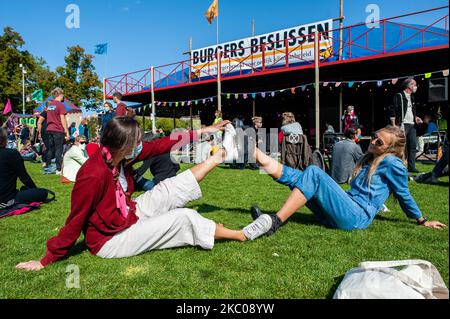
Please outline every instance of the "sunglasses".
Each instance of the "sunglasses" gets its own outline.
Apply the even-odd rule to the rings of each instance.
[[[378,147],[381,147],[386,144],[376,135],[375,134],[372,138],[372,141],[375,141],[375,145]]]
[[[88,143],[86,142],[79,142],[79,144],[86,145]]]

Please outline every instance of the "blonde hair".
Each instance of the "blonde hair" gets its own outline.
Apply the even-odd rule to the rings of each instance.
[[[283,121],[282,123],[283,127],[285,125],[291,124],[296,122],[296,120],[294,114],[291,112],[286,112],[282,114]]]
[[[51,93],[54,99],[55,98],[56,98],[61,95],[65,93],[64,92],[61,88],[57,87],[58,88],[53,89]]]
[[[253,117],[252,120],[253,123],[260,122],[262,122],[263,121],[262,117]]]
[[[406,137],[404,132],[401,128],[394,126],[388,126],[380,130],[376,133],[385,132],[391,134],[393,137],[392,142],[384,153],[376,157],[374,154],[367,152],[363,157],[358,163],[352,175],[351,180],[355,179],[360,172],[363,166],[370,165],[367,175],[368,183],[370,188],[371,177],[372,178],[381,162],[389,155],[393,155],[399,158],[406,164],[405,153]]]
[[[222,113],[220,110],[216,110],[215,113],[216,116],[220,118],[221,118],[223,114]]]

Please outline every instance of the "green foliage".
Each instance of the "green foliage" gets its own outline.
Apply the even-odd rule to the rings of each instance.
[[[130,258],[115,260],[104,260],[92,255],[86,250],[82,235],[68,258],[46,268],[38,273],[29,273],[13,269],[18,262],[38,259],[45,253],[47,240],[57,234],[67,218],[70,208],[70,196],[73,186],[61,185],[57,176],[43,176],[40,165],[27,163],[26,167],[38,186],[55,190],[58,201],[43,205],[41,209],[25,215],[0,219],[0,298],[151,298],[197,299],[214,298],[236,299],[251,298],[265,299],[278,298],[331,298],[346,271],[365,261],[378,261],[412,259],[426,259],[437,267],[448,287],[449,281],[449,229],[440,231],[417,226],[415,221],[408,219],[397,204],[390,200],[386,204],[393,212],[380,215],[367,230],[348,232],[325,228],[317,223],[310,211],[306,208],[300,209],[275,235],[244,243],[217,241],[211,252],[194,247],[154,251]],[[204,217],[234,229],[241,229],[251,222],[249,207],[257,202],[265,212],[272,213],[280,209],[290,193],[289,189],[275,183],[271,178],[256,171],[238,171],[219,166],[201,182],[203,197],[187,206],[196,210]],[[448,177],[441,179],[441,185],[434,186],[409,183],[413,195],[426,216],[449,224]],[[80,270],[80,289],[66,289],[67,265],[77,265]],[[434,166],[418,164],[420,170],[429,171]],[[183,170],[190,167],[183,165]]]
[[[22,70],[18,65],[23,64],[27,73],[25,77],[25,86],[26,96],[31,96],[31,93],[38,89],[43,89],[45,98],[50,95],[52,90],[57,86],[62,87],[65,91],[67,97],[79,106],[82,99],[102,99],[101,83],[93,65],[93,60],[94,56],[86,54],[84,49],[79,46],[68,47],[68,54],[65,58],[65,65],[56,68],[56,72],[51,71],[46,62],[43,58],[33,56],[30,52],[21,49],[26,43],[20,34],[16,32],[10,27],[5,27],[1,36],[0,34],[0,110],[2,110],[7,99],[11,99],[13,106],[13,110],[17,112],[22,110]],[[30,114],[37,105],[34,101],[26,102],[26,112]]]
[[[179,128],[190,129],[191,125],[190,121],[184,121],[179,119],[175,119],[175,127],[174,126],[174,122],[173,118],[157,118],[156,127],[158,129],[163,129],[166,134],[174,130],[174,128]],[[152,128],[152,122],[150,117],[145,117],[145,124],[142,116],[136,116],[135,118],[138,122],[141,128],[145,131],[150,131]],[[194,121],[194,129],[200,128],[199,121]]]
[[[65,58],[65,66],[58,67],[56,70],[57,77],[56,84],[64,89],[67,98],[77,105],[81,105],[81,100],[86,99],[88,100],[93,98],[99,100],[102,98],[102,93],[100,88],[101,82],[95,72],[95,67],[92,65],[94,56],[89,54],[86,54],[84,49],[79,46],[74,46],[67,49],[68,54]]]

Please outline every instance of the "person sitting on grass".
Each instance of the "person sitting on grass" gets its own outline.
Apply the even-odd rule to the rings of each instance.
[[[336,143],[333,148],[332,155],[332,164],[331,175],[334,181],[339,184],[344,184],[348,183],[352,176],[353,171],[357,163],[361,158],[364,155],[360,146],[354,141],[358,139],[358,134],[356,130],[350,127],[345,133],[345,139]]]
[[[0,127],[0,210],[10,208],[17,204],[28,204],[46,202],[48,195],[48,190],[44,189],[39,189],[28,174],[24,165],[24,161],[18,151],[14,149],[7,149],[6,147],[8,135],[6,129]],[[17,190],[17,179],[19,179],[24,185],[20,191]]]
[[[75,139],[73,144],[70,148],[65,154],[63,160],[63,166],[61,179],[61,183],[66,184],[74,183],[78,172],[82,166],[88,159],[86,151],[87,138],[83,135],[78,135]]]
[[[228,121],[196,131],[187,132],[150,142],[141,143],[141,132],[137,121],[131,118],[120,117],[112,120],[107,125],[101,139],[101,150],[88,160],[79,171],[71,199],[71,212],[64,227],[59,231],[58,235],[47,242],[47,252],[40,261],[32,261],[18,264],[16,268],[31,271],[38,271],[66,256],[83,231],[85,235],[85,241],[90,252],[101,258],[126,258],[157,249],[166,249],[185,246],[199,246],[205,249],[212,249],[216,240],[234,240],[242,242],[254,238],[255,231],[268,224],[261,224],[262,218],[241,230],[232,230],[203,217],[195,211],[184,207],[188,202],[199,199],[202,193],[198,183],[212,170],[229,158],[233,148],[234,130]],[[133,164],[143,161],[153,156],[164,154],[198,139],[201,134],[213,134],[224,128],[227,125],[223,146],[213,157],[173,178],[165,180],[133,201],[130,196],[134,193],[133,177]]]
[[[414,182],[421,183],[426,183],[435,185],[439,184],[439,177],[444,176],[446,171],[448,174],[449,158],[449,149],[448,130],[446,135],[442,149],[442,155],[432,171],[428,173],[422,174],[416,177],[412,178]]]
[[[20,153],[24,161],[35,161],[38,157],[38,155],[35,150],[34,150],[30,140],[29,139],[23,141],[23,144],[21,148]]]
[[[404,131],[398,127],[388,126],[375,134],[370,144],[368,151],[359,162],[354,171],[350,190],[346,192],[330,177],[318,167],[310,166],[303,172],[282,165],[257,149],[256,154],[256,159],[263,169],[279,183],[287,186],[291,189],[292,193],[285,204],[277,214],[271,215],[267,222],[272,226],[269,232],[260,231],[258,236],[271,235],[299,209],[306,205],[316,216],[323,225],[330,227],[348,231],[368,228],[390,195],[394,193],[406,215],[416,220],[418,224],[430,228],[441,229],[447,226],[437,221],[428,221],[421,213],[409,190],[408,185],[409,176],[405,164],[404,152],[406,141]],[[257,206],[253,206],[251,211],[253,219],[265,216]]]
[[[135,170],[134,173],[135,191],[150,191],[157,185],[161,182],[165,180],[170,178],[175,177],[180,169],[180,165],[178,163],[171,160],[171,156],[170,152],[165,154],[159,155],[146,160],[143,162],[142,166]],[[145,133],[142,139],[143,142],[150,142],[159,138],[158,135],[154,135],[153,133]],[[149,170],[153,176],[153,179],[151,180],[144,178],[144,174]]]
[[[97,137],[95,137],[90,140],[90,141],[86,146],[86,150],[88,157],[92,157],[95,153],[96,152],[100,149],[99,142],[99,138]]]

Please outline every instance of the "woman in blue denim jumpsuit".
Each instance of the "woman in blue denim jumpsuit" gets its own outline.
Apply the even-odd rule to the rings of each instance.
[[[272,215],[272,229],[265,234],[272,234],[291,216],[299,209],[306,205],[325,226],[349,231],[367,228],[373,221],[387,199],[393,192],[407,216],[417,220],[418,224],[427,227],[439,229],[447,226],[439,222],[426,220],[412,197],[408,187],[409,176],[404,163],[404,151],[406,139],[402,130],[397,127],[390,126],[378,131],[372,140],[367,153],[356,167],[350,189],[347,193],[323,171],[315,166],[310,166],[303,172],[282,165],[260,151],[256,149],[256,158],[264,170],[268,173],[279,183],[287,186],[291,189],[292,193],[285,204],[277,214]],[[262,213],[252,210],[252,216],[256,218]]]

